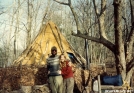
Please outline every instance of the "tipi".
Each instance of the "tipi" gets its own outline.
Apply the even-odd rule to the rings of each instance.
[[[77,53],[75,51],[69,43],[61,33],[56,25],[51,21],[50,21],[44,26],[43,26],[39,33],[36,37],[35,39],[30,46],[26,49],[22,53],[13,63],[14,66],[23,65],[29,66],[30,65],[45,65],[46,63],[46,57],[47,59],[51,52],[51,50],[50,52],[52,46],[56,46],[57,48],[58,54],[64,53],[69,56],[68,57],[68,58],[72,58],[76,61],[81,65],[82,65],[84,61],[85,63],[85,59],[83,58]]]
[[[53,22],[50,21],[44,25],[41,29],[39,33],[34,40],[30,46],[22,52],[22,54],[13,62],[13,66],[36,66],[38,67],[46,65],[46,60],[51,53],[51,48],[52,46],[56,46],[57,47],[57,51],[59,55],[62,53],[66,54],[67,57],[72,61],[75,68],[74,78],[75,80],[76,88],[74,89],[78,89],[80,92],[81,93],[89,83],[89,71],[82,68],[83,64],[87,63],[85,62],[87,61],[76,52],[65,38],[61,33],[58,28]],[[79,93],[78,90],[77,93]],[[86,85],[83,85],[84,84]]]

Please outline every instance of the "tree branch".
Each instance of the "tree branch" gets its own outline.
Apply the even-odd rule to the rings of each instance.
[[[6,12],[1,12],[0,15],[1,15]]]
[[[113,52],[115,52],[115,45],[109,41],[104,38],[98,38],[86,35],[80,33],[74,34],[76,33],[72,33],[73,36],[81,37],[82,38],[94,41],[95,42],[103,44],[105,46]]]
[[[67,5],[69,6],[69,3],[65,3],[57,0],[52,0],[60,4]]]
[[[133,0],[129,0],[130,2],[131,16],[131,23],[132,25],[131,30],[128,37],[127,44],[127,54],[126,58],[127,62],[131,62],[130,61],[132,54],[133,47],[134,39],[134,18],[133,20],[134,16],[134,5],[133,7],[134,1]]]
[[[98,18],[99,14],[97,10],[96,5],[96,4],[95,0],[93,0],[93,1],[95,12]]]
[[[77,31],[80,31],[80,25],[78,20],[78,16],[75,11],[73,7],[72,8],[71,0],[68,0],[68,3],[61,2],[56,0],[53,1],[57,1],[56,2],[64,5],[68,5],[70,8],[74,17],[74,19],[76,23]]]
[[[106,36],[104,24],[105,20],[105,16],[106,4],[106,0],[101,0],[101,8],[100,13],[98,13],[95,0],[93,0],[94,7],[95,11],[98,21],[99,31],[100,37],[108,39],[107,38],[107,36]]]
[[[134,66],[134,56],[129,63],[127,65],[127,72],[129,72]]]
[[[134,16],[134,5],[133,7],[134,1],[130,0],[130,4],[131,14],[131,22],[132,26],[131,31],[128,38],[128,41],[133,43],[134,42],[134,38],[133,40],[134,36],[134,18],[133,20]]]
[[[50,6],[50,1],[48,0],[46,9],[45,10],[42,20],[42,24],[43,26],[43,22],[44,22],[46,17],[48,13],[48,9],[50,8],[49,4]]]
[[[123,19],[125,24],[124,25],[126,26],[124,30],[125,34],[125,39],[123,40],[127,41],[128,39],[128,34],[129,30],[128,32],[128,26],[126,18],[123,16],[122,15],[122,19]],[[126,29],[126,33],[125,31]]]
[[[103,5],[103,1],[102,3],[101,10],[99,16],[99,17],[105,12],[106,8],[106,4]]]

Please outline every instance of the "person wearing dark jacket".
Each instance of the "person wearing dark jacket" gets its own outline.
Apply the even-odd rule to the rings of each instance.
[[[68,60],[67,60],[64,54],[61,54],[59,58],[60,59],[61,73],[63,77],[63,93],[73,93],[74,83],[74,79],[73,76],[74,78],[71,64],[72,63]]]
[[[63,89],[63,79],[61,73],[60,67],[59,56],[57,54],[57,49],[54,45],[51,49],[51,56],[47,59],[47,63],[48,77],[49,84],[51,91],[51,93],[62,93]]]

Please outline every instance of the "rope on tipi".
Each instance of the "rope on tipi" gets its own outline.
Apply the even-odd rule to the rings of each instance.
[[[42,55],[38,63],[39,66],[42,60],[43,60],[44,56],[45,55],[48,48],[49,40],[46,42],[46,45],[45,50],[44,50]]]
[[[63,51],[64,53],[63,48],[59,42],[58,41],[58,39],[52,28],[50,24],[49,25],[50,27],[54,36],[56,40],[56,42],[57,42],[60,49],[63,54]],[[57,26],[56,28],[57,32],[58,32]]]

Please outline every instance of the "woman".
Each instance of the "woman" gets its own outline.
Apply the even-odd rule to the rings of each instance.
[[[60,59],[61,73],[63,77],[63,93],[73,93],[74,83],[73,73],[71,63],[69,60],[67,60],[64,54],[61,54],[59,58]]]

